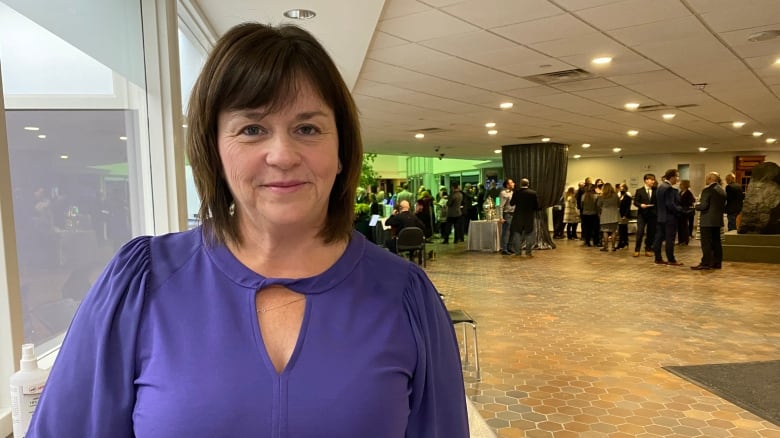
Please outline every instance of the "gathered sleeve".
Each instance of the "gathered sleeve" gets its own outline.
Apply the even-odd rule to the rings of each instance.
[[[118,438],[134,436],[132,417],[135,402],[136,342],[150,273],[149,236],[137,238],[124,245],[109,263],[81,304],[69,328],[35,412],[27,437],[107,437]]]
[[[406,438],[450,438],[469,437],[469,432],[462,371],[456,336],[449,315],[435,288],[423,271],[417,265],[410,265],[411,275],[403,296],[405,306],[409,316],[417,347],[417,363],[412,382],[411,407]]]

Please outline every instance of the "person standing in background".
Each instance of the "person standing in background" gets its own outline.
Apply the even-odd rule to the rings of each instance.
[[[535,244],[535,228],[536,212],[539,208],[538,198],[536,192],[529,187],[530,183],[528,179],[524,178],[520,180],[520,188],[514,192],[509,205],[515,205],[515,211],[511,225],[512,237],[515,241],[514,246],[519,256],[525,246],[525,252],[527,257],[532,257],[532,251]]]
[[[736,221],[736,217],[740,214],[743,207],[744,193],[741,185],[736,182],[736,178],[734,173],[730,173],[725,177],[727,185],[725,189],[726,197],[726,201],[725,212],[727,216],[727,231],[737,230]]]
[[[618,242],[617,249],[627,248],[629,246],[628,233],[628,223],[630,219],[631,213],[632,198],[625,183],[621,183],[619,186],[619,212],[620,218],[618,224]]]
[[[657,223],[656,190],[656,178],[654,174],[648,173],[643,176],[644,186],[637,189],[633,198],[634,205],[638,208],[637,215],[637,227],[635,249],[633,257],[639,257],[642,246],[642,239],[645,237],[644,247],[646,256],[653,256],[652,247],[656,230]]]
[[[699,202],[695,204],[695,209],[701,212],[700,217],[700,234],[702,254],[701,262],[697,265],[690,268],[694,270],[721,269],[723,253],[721,239],[721,231],[727,196],[720,184],[720,175],[716,172],[711,172],[707,175],[706,182],[707,186],[701,193]]]
[[[679,219],[678,230],[678,244],[683,245],[688,245],[691,237],[693,236],[694,226],[694,220],[695,214],[694,205],[696,201],[695,197],[690,189],[690,180],[680,180],[680,191],[681,205],[684,210]]]
[[[575,188],[572,186],[567,189],[565,196],[564,221],[566,225],[566,235],[568,240],[577,240],[577,227],[580,220],[579,215],[579,211],[577,205],[576,193]]]
[[[502,255],[507,255],[514,254],[514,248],[512,245],[511,232],[510,227],[515,209],[515,206],[510,204],[515,186],[514,179],[508,178],[503,181],[504,190],[501,191],[500,196],[500,206],[502,210],[502,218],[501,251]]]
[[[674,186],[678,182],[679,174],[677,169],[670,169],[665,172],[662,182],[659,186],[657,192],[657,228],[653,247],[656,264],[670,265],[675,266],[681,266],[684,264],[676,260],[674,252],[675,246],[674,242],[678,224],[678,218],[683,212],[680,202],[680,197],[679,192]],[[661,249],[664,244],[667,260],[662,259]]]

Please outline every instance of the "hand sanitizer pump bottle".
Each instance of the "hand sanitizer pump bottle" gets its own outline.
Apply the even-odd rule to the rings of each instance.
[[[23,344],[22,349],[22,358],[20,362],[20,370],[10,377],[10,387],[13,430],[13,436],[17,438],[24,438],[26,434],[33,414],[48,376],[48,371],[39,369],[33,344]]]

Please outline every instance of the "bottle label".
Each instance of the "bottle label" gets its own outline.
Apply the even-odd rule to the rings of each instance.
[[[28,428],[33,414],[36,409],[44,384],[28,384],[26,385],[11,385],[11,406],[13,429],[13,436],[23,438],[26,434]]]

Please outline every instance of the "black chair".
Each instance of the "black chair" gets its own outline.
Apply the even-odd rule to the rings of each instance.
[[[463,324],[463,341],[464,345],[463,352],[465,356],[464,364],[469,365],[469,352],[468,337],[466,328],[466,324],[471,326],[473,333],[473,345],[476,369],[476,380],[479,381],[481,380],[478,349],[477,326],[476,320],[469,315],[466,311],[459,309],[452,310],[448,310],[449,315],[453,325]]]
[[[420,264],[424,267],[426,267],[425,247],[425,239],[423,230],[418,227],[404,227],[398,234],[396,240],[396,249],[397,253],[408,252],[410,261],[414,261],[414,255],[417,254],[418,264]]]

